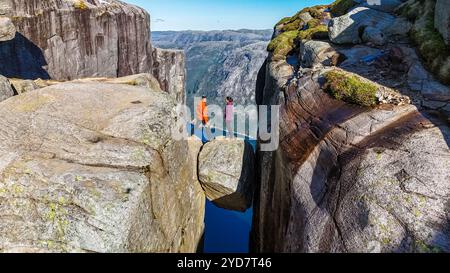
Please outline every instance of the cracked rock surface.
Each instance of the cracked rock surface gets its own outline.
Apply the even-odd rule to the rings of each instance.
[[[342,28],[343,33],[336,35],[339,29],[351,15],[355,27],[375,18],[387,18],[391,21],[400,20],[378,8],[356,8],[336,19],[329,27],[330,40],[318,41],[300,41],[289,57],[298,56],[297,65],[269,58],[261,71],[257,86],[257,102],[262,105],[280,105],[280,146],[275,152],[261,152],[257,155],[260,184],[255,196],[253,235],[255,250],[263,252],[450,252],[450,168],[449,87],[438,82],[426,69],[405,33],[398,32],[395,37],[386,36],[384,45],[359,40],[354,28]],[[361,80],[371,82],[381,91],[376,107],[365,107],[335,99],[325,90],[323,74],[331,69],[341,71],[343,76],[349,73],[356,74]],[[383,32],[390,28],[384,19],[374,25]],[[378,16],[364,18],[365,14]]]
[[[85,81],[58,84],[16,96],[0,104],[0,171],[0,252],[195,252],[203,232],[204,194],[196,178],[196,157],[186,141],[172,141],[171,134],[174,100],[168,93],[141,87],[128,85]]]

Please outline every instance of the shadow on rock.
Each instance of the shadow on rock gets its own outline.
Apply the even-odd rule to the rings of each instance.
[[[35,79],[39,78],[44,79],[50,79],[50,76],[44,68],[47,64],[42,50],[20,33],[16,33],[15,39],[0,43],[0,74],[10,78],[31,79]]]

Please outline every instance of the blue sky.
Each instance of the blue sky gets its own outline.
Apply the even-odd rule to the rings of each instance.
[[[304,7],[321,4],[329,4],[335,0],[227,0],[123,0],[126,2],[140,6],[149,11],[152,17],[152,30],[212,30],[235,29],[247,28],[248,29],[271,29],[281,18],[292,15]]]

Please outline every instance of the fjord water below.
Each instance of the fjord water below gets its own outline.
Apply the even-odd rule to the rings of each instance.
[[[222,209],[218,207],[211,202],[207,200],[206,203],[204,244],[204,253],[249,253],[249,241],[252,224],[253,210],[249,209],[244,213]]]

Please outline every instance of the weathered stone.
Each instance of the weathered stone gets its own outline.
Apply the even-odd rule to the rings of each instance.
[[[14,39],[16,33],[16,29],[10,18],[6,17],[1,17],[0,15],[0,42],[8,41]]]
[[[10,79],[11,84],[12,86],[18,94],[20,94],[32,91],[33,90],[39,89],[39,86],[32,80],[11,79]]]
[[[8,11],[19,33],[13,41],[0,45],[0,73],[9,78],[69,80],[90,77],[105,77],[112,78],[143,73],[149,73],[155,75],[160,83],[163,90],[177,96],[183,93],[184,87],[184,57],[182,52],[172,53],[157,53],[154,60],[152,54],[156,53],[152,48],[150,40],[150,16],[144,9],[116,0],[104,1],[100,0],[82,1],[64,0],[60,1],[54,0],[45,1],[37,0],[6,0],[5,6],[14,7]]]
[[[422,102],[422,106],[429,109],[436,110],[440,108],[442,108],[446,106],[448,104],[445,102],[436,101],[430,100],[426,100]]]
[[[412,23],[405,18],[399,17],[397,17],[394,21],[392,25],[388,26],[384,31],[385,36],[391,37],[394,36],[408,36],[409,33],[413,25]]]
[[[422,87],[421,94],[426,98],[432,100],[443,101],[450,102],[450,87],[447,86],[442,84],[435,80],[431,79],[432,80],[426,81],[424,82]]]
[[[0,75],[0,102],[14,96],[14,92],[8,79]]]
[[[386,37],[380,29],[368,26],[368,27],[365,28],[362,37],[362,41],[368,43],[379,46],[384,45],[386,42]]]
[[[430,75],[423,66],[420,62],[416,61],[410,68],[408,74],[408,84],[411,89],[415,91],[421,91],[424,84],[424,82],[428,81],[430,79]]]
[[[175,98],[177,102],[181,102],[182,103],[186,101],[185,94],[186,71],[185,70],[185,57],[183,51],[177,50],[168,50],[156,48],[153,48],[153,68],[152,72],[154,76],[158,79],[162,89],[168,92]]]
[[[450,45],[450,0],[437,0],[436,2],[435,15],[435,26],[439,31],[442,35],[447,45]]]
[[[166,93],[136,86],[95,82],[70,82],[51,86],[13,97],[0,104],[0,177],[0,252],[195,252],[203,232],[203,220],[205,200],[203,192],[196,178],[196,149],[192,150],[187,141],[176,141],[172,139],[171,132],[173,125],[175,100]]]
[[[342,16],[331,19],[329,26],[329,35],[331,42],[339,44],[356,44],[361,43],[361,30],[369,26],[379,30],[382,32],[394,23],[395,17],[387,13],[364,7],[356,7],[346,14]]]
[[[399,6],[405,1],[401,0],[353,0],[354,2],[359,4],[361,6],[381,11],[386,12],[394,12],[398,6]]]
[[[299,19],[305,24],[306,24],[313,19],[313,18],[309,12],[304,12],[299,15]]]
[[[327,42],[310,40],[306,40],[301,42],[300,49],[300,54],[301,66],[305,68],[311,68],[318,64],[331,65],[331,58],[337,53],[334,49],[331,44]]]
[[[240,139],[218,139],[204,145],[199,157],[199,179],[206,193],[206,196],[218,206],[230,210],[245,211],[251,206],[253,198],[253,189],[255,180],[254,155],[251,145]]]
[[[137,86],[146,88],[157,91],[162,91],[158,81],[152,75],[147,73],[133,75],[116,78],[85,78],[77,80],[71,82],[96,82],[116,84],[121,84]],[[49,82],[48,85],[53,85],[56,83]]]
[[[362,45],[358,45],[350,48],[338,49],[338,52],[342,54],[346,57],[345,61],[339,66],[344,67],[357,64],[361,62],[363,62],[364,58],[368,57],[369,56],[379,56],[383,54],[382,50]]]
[[[450,87],[449,87],[438,82],[423,66],[419,61],[416,61],[411,67],[408,73],[408,84],[411,89],[412,90],[420,92],[424,97],[431,100],[444,101],[450,101]]]
[[[116,0],[107,1],[75,1],[65,0],[61,1],[21,0],[6,0],[14,7],[12,16],[17,29],[27,42],[31,42],[37,49],[29,54],[41,54],[46,64],[45,70],[52,79],[61,80],[67,80],[88,77],[114,77],[149,72],[152,66],[150,38],[150,15],[142,9]],[[17,41],[23,44],[23,41]]]
[[[447,145],[450,134],[448,124],[424,112],[419,113],[414,105],[393,106],[385,105],[370,109],[363,108],[335,100],[321,90],[319,72],[310,72],[289,83],[282,94],[278,88],[281,79],[272,77],[278,74],[269,70],[278,68],[268,63],[263,86],[257,92],[264,92],[262,104],[280,104],[280,148],[273,152],[260,152],[258,156],[258,168],[261,179],[255,205],[256,216],[253,226],[254,245],[257,251],[267,252],[419,252],[450,251],[448,220],[448,208],[450,156]]]

